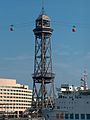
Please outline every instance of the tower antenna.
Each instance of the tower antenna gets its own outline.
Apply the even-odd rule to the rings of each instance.
[[[42,0],[42,13],[44,13],[44,0]]]

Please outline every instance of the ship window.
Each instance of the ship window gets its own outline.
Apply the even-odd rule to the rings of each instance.
[[[90,120],[90,114],[86,114],[86,119],[89,119]]]
[[[68,114],[65,114],[65,119],[68,119],[69,118]]]
[[[59,94],[58,98],[62,98],[61,94],[60,96]]]
[[[57,106],[57,109],[60,109],[60,106]]]
[[[49,115],[47,113],[47,118],[49,118]]]
[[[89,104],[89,102],[86,103]]]
[[[81,114],[81,119],[85,119],[85,114]]]
[[[74,119],[74,117],[73,113],[71,114],[70,115],[70,119]]]
[[[59,119],[59,114],[56,114],[56,118]]]
[[[79,119],[79,114],[75,114],[75,119]]]

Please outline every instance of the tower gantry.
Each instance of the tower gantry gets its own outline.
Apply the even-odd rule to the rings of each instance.
[[[53,94],[54,92],[54,78],[55,76],[53,72],[52,71],[52,63],[51,46],[51,37],[53,30],[50,25],[50,19],[45,13],[43,8],[42,11],[40,15],[38,17],[35,22],[36,22],[35,30],[34,28],[33,30],[35,37],[35,48],[34,65],[34,72],[32,76],[33,80],[33,90],[32,103],[36,109],[38,107],[40,109],[41,109],[47,106],[48,102],[48,101],[51,102],[48,100],[49,96],[49,92],[50,94],[51,90]],[[52,87],[52,90],[51,89]]]

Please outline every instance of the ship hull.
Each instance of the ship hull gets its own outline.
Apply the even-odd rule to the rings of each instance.
[[[61,111],[53,109],[44,109],[43,111],[43,115],[45,118],[45,120],[90,120],[90,114],[88,113],[89,114],[85,113],[86,114],[83,113],[77,114],[77,112],[75,113],[71,113],[70,111],[70,113],[67,111]],[[84,109],[84,108],[83,107],[83,109]]]

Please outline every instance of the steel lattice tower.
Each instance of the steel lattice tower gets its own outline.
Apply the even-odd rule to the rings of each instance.
[[[38,17],[35,22],[36,22],[36,25],[34,30],[33,30],[35,37],[35,50],[34,67],[34,72],[32,77],[33,79],[33,91],[32,102],[35,106],[36,107],[38,106],[40,108],[46,107],[46,104],[48,100],[48,96],[50,91],[50,87],[52,86],[52,92],[54,89],[54,83],[53,85],[54,77],[54,73],[52,73],[52,64],[51,47],[51,37],[53,30],[50,25],[50,19],[45,13],[43,9],[41,13]]]

